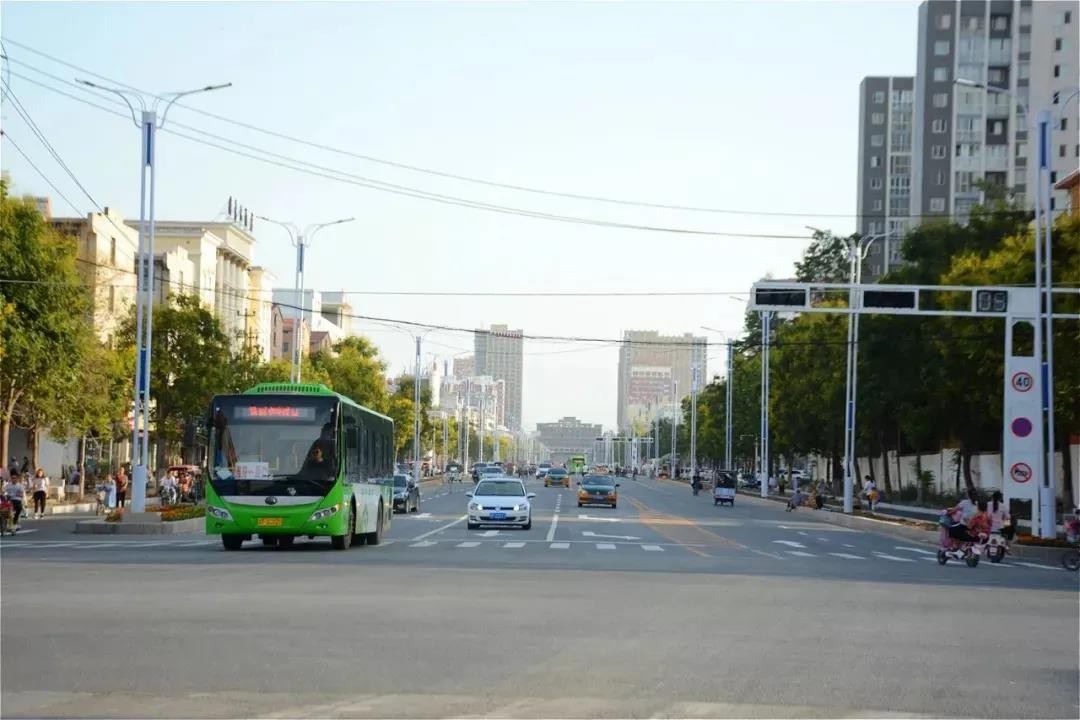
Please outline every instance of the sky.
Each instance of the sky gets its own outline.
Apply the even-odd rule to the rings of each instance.
[[[97,203],[138,218],[138,132],[129,121],[41,87],[40,82],[103,106],[114,106],[66,83],[91,74],[156,94],[231,81],[232,88],[187,98],[169,112],[165,128],[190,133],[181,123],[227,139],[213,141],[242,153],[241,144],[353,175],[351,183],[303,173],[167,134],[159,135],[157,218],[195,220],[221,218],[230,195],[258,214],[304,226],[350,216],[354,222],[320,232],[307,252],[307,286],[355,293],[457,291],[500,293],[611,292],[607,297],[350,295],[355,314],[468,329],[503,323],[532,335],[618,340],[628,328],[706,335],[710,342],[708,376],[723,373],[723,341],[740,333],[749,285],[765,276],[788,277],[809,239],[807,224],[846,233],[855,230],[859,81],[865,76],[915,73],[917,2],[510,3],[57,3],[5,1],[0,7],[4,80],[95,202],[66,175],[8,104],[1,111],[4,130],[77,208],[71,209],[5,140],[0,158],[18,193],[53,196],[54,215],[86,214]],[[526,427],[569,415],[615,427],[618,348],[614,342],[525,341],[523,419]],[[568,223],[444,204],[363,187],[354,176],[527,211],[631,225],[790,238],[737,237]],[[412,368],[416,327],[354,319],[354,328],[374,339],[394,373]],[[356,155],[548,191],[738,212],[708,212],[646,208],[503,189],[392,167]],[[255,259],[291,288],[295,253],[283,229],[257,222]],[[424,360],[451,358],[473,349],[468,332],[422,330]],[[728,295],[626,296],[620,292],[720,291]],[[346,152],[323,150],[259,132],[253,126]],[[204,110],[248,126],[216,120],[187,108]]]

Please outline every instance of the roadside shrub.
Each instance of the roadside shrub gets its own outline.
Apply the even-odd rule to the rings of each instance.
[[[162,521],[167,522],[199,518],[205,516],[205,506],[197,505],[187,505],[183,506],[175,506],[163,509],[161,512]]]
[[[116,509],[111,511],[106,515],[105,520],[107,522],[121,522],[123,515],[123,509]]]

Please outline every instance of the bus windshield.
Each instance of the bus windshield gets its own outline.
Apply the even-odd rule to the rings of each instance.
[[[333,486],[338,476],[336,417],[336,399],[319,397],[225,396],[214,400],[211,433],[211,482],[219,495],[276,495],[325,496]]]

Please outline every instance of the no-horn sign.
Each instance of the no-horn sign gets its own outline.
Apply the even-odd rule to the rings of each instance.
[[[1012,465],[1009,472],[1011,479],[1015,482],[1023,484],[1031,480],[1033,473],[1029,464],[1022,462],[1017,462]]]

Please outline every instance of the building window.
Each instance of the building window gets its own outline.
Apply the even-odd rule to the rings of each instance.
[[[1059,129],[1062,130],[1066,130],[1067,128],[1067,118],[1063,117],[1062,117],[1060,121],[1060,124]]]
[[[1064,12],[1064,16],[1063,18],[1064,24],[1070,24],[1072,15],[1070,11],[1066,11]]]
[[[1056,38],[1054,44],[1054,51],[1061,51],[1063,46],[1063,42],[1062,38]]]
[[[877,211],[881,211],[883,208],[883,201],[880,199],[875,199],[872,204],[872,210]]]
[[[1019,52],[1031,52],[1031,36],[1028,34],[1022,34],[1019,39]]]
[[[933,106],[936,108],[944,108],[948,106],[948,101],[949,97],[948,93],[933,93]]]
[[[945,198],[940,197],[930,198],[930,212],[944,212],[945,208]]]
[[[1026,149],[1027,143],[1022,141],[1018,141],[1015,145],[1017,158],[1022,158],[1026,157]]]
[[[878,190],[882,189],[883,183],[881,178],[870,178],[870,188],[873,190]]]
[[[876,168],[880,167],[881,163],[881,157],[877,155],[872,155],[870,158],[870,168]]]
[[[947,30],[951,28],[951,14],[945,14],[938,16],[937,21],[937,28],[943,30]]]
[[[873,113],[871,117],[871,123],[876,125],[880,125],[884,123],[884,113]]]
[[[1050,182],[1052,183],[1056,183],[1057,181],[1057,172],[1055,171],[1051,171],[1050,176]]]
[[[991,127],[991,134],[1000,135],[1004,133],[1004,124],[1001,120],[997,120],[992,122]]]
[[[1056,209],[1056,198],[1052,197],[1050,199],[1050,210],[1053,211]]]
[[[990,84],[1000,87],[1005,85],[1006,81],[1006,71],[1002,68],[990,68],[988,74],[988,79]]]
[[[946,156],[946,146],[938,144],[931,147],[931,155],[932,159],[944,159]]]
[[[1060,93],[1055,91],[1052,95],[1052,104],[1058,104],[1059,102],[1060,97]]]
[[[1053,70],[1053,77],[1057,78],[1060,77],[1060,66],[1059,64],[1055,64]]]
[[[947,129],[947,121],[942,118],[937,118],[932,121],[932,133],[938,134],[945,133]]]
[[[983,24],[982,21],[982,17],[978,16],[969,16],[965,19],[967,19],[968,30],[973,31],[977,31],[981,29]]]
[[[948,67],[936,67],[933,71],[933,80],[936,82],[948,82]]]
[[[286,354],[290,353],[291,347],[290,349],[290,344],[287,340],[282,343],[282,354]]]
[[[934,48],[934,54],[937,56],[948,56],[950,49],[950,42],[946,40],[935,41]]]
[[[1009,30],[1009,16],[1005,15],[995,15],[991,17],[991,26],[993,30],[1004,31]]]
[[[884,134],[875,134],[871,136],[871,146],[876,147],[882,147],[884,144]]]
[[[1059,157],[1066,157],[1067,150],[1067,146],[1063,144],[1059,146]]]
[[[1017,75],[1018,79],[1028,79],[1030,76],[1030,64],[1027,62],[1019,62],[1017,66]]]
[[[874,103],[881,104],[885,102],[885,91],[876,91],[874,94]]]
[[[113,312],[115,308],[115,286],[111,285],[109,286],[108,305],[109,312]]]

